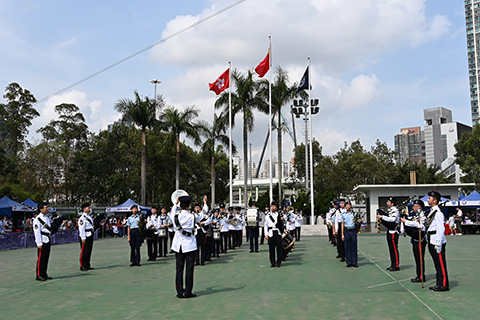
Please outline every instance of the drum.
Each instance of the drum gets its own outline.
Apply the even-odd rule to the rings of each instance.
[[[287,231],[282,236],[282,246],[284,249],[288,249],[289,248],[294,244],[295,240],[291,234]]]
[[[165,227],[161,227],[160,229],[159,227],[158,234],[160,238],[166,238],[167,236],[167,228]]]
[[[250,227],[254,226],[258,226],[258,210],[256,209],[247,209],[246,216],[246,225]]]
[[[213,230],[213,239],[216,240],[220,240],[220,229],[216,228],[214,229]]]

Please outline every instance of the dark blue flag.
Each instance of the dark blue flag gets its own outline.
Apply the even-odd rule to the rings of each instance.
[[[308,66],[300,82],[298,89],[297,88],[297,93],[303,90],[305,90],[309,88],[309,68]],[[311,85],[310,88],[311,90]]]

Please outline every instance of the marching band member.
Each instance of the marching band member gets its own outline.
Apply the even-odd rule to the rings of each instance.
[[[79,219],[78,226],[80,241],[81,252],[80,255],[80,270],[83,271],[93,270],[94,268],[91,267],[90,262],[93,247],[94,229],[93,219],[90,215],[91,210],[89,203],[83,203],[81,206],[82,214]]]
[[[400,221],[400,215],[398,210],[396,206],[396,200],[394,197],[390,197],[386,203],[388,209],[385,215],[377,215],[377,219],[381,219],[382,223],[386,226],[388,230],[386,234],[387,240],[388,245],[390,254],[391,266],[386,269],[392,271],[396,271],[400,270],[399,265],[399,254],[398,245],[399,233],[397,229],[398,225]]]
[[[288,211],[287,214],[288,219],[286,219],[289,232],[295,239],[296,237],[296,226],[295,228],[296,218],[294,212],[293,214],[293,209],[292,211]]]
[[[172,208],[172,214],[174,217],[174,226],[175,234],[172,245],[172,249],[176,254],[176,278],[175,285],[178,298],[192,298],[197,296],[192,293],[193,289],[193,281],[195,253],[197,249],[197,245],[195,235],[194,236],[196,222],[195,217],[189,210],[190,203],[192,198],[188,196],[181,196],[176,201],[176,202]],[[183,278],[184,268],[185,270],[185,288]],[[178,210],[178,203],[180,206],[180,210]]]
[[[236,239],[236,232],[235,234],[236,229],[232,222],[234,222],[235,216],[233,212],[234,211],[234,207],[230,206],[229,208],[228,206],[228,215],[227,213],[228,221],[229,234],[228,241],[229,249],[235,249]]]
[[[299,209],[295,209],[295,241],[300,241],[300,237],[302,222],[302,214],[297,210]]]
[[[171,224],[168,228],[168,231],[170,242],[170,249],[171,247],[173,243],[173,240],[175,232],[173,226],[173,219],[172,210],[171,212],[172,207],[170,207],[170,209],[168,213],[169,218],[172,223]],[[171,248],[170,251],[170,253],[174,253],[174,252]]]
[[[147,222],[146,226],[147,232],[147,252],[149,257],[147,261],[155,261],[157,256],[157,248],[158,238],[157,221],[158,217],[157,212],[157,207],[152,205],[151,211],[151,215],[147,217]]]
[[[341,227],[341,220],[342,214],[346,211],[345,206],[345,200],[340,198],[339,203],[339,209],[338,207],[333,218],[332,231],[335,237],[336,237],[337,249],[337,254],[336,258],[341,258],[340,262],[345,262],[346,260],[346,256],[345,251],[344,242],[342,238]]]
[[[130,261],[131,262],[130,266],[141,266],[140,261],[140,249],[142,242],[142,240],[139,229],[140,227],[140,217],[138,214],[138,207],[136,204],[131,207],[132,215],[128,219],[126,224],[128,228],[127,233],[128,237],[127,238],[131,248]]]
[[[265,231],[264,227],[262,227],[260,233],[261,231],[260,241],[260,245],[262,245],[264,244],[265,236]],[[266,217],[270,210],[270,208],[268,204],[266,204],[264,210],[264,217]]]
[[[230,236],[229,238],[230,233],[229,230],[230,226],[228,222],[228,218],[227,214],[225,210],[225,204],[221,204],[220,207],[220,222],[221,242],[221,253],[227,253],[227,248],[229,248],[228,244]]]
[[[257,222],[255,226],[250,226],[249,238],[250,242],[250,253],[255,252],[259,253],[259,228],[258,223],[261,219],[261,215],[259,210],[257,210]],[[256,209],[256,206],[254,202],[252,205],[252,209]]]
[[[216,209],[211,220],[211,228],[214,229],[220,229],[221,218],[220,218],[218,209]],[[212,235],[213,241],[213,248],[212,252],[214,257],[216,256],[217,258],[221,257],[219,256],[221,249],[221,240],[219,239],[215,239]]]
[[[415,220],[409,220],[402,216],[401,220],[404,224],[406,233],[411,237],[411,243],[416,265],[416,278],[411,279],[412,282],[426,282],[425,271],[425,265],[424,261],[425,253],[426,242],[425,233],[425,222],[426,218],[423,210],[424,208],[424,204],[422,200],[418,199],[413,201],[413,211],[415,214]]]
[[[333,231],[332,224],[333,216],[336,212],[338,208],[339,205],[338,202],[333,202],[333,207],[327,212],[326,217],[327,226],[329,239],[332,245],[336,246],[336,242],[333,233],[332,229]]]
[[[210,222],[208,216],[208,206],[206,202],[208,197],[204,196],[203,201],[204,201],[204,205],[202,209],[200,208],[200,204],[196,203],[194,207],[194,213],[197,225],[198,225],[196,237],[197,243],[197,249],[195,257],[196,265],[200,265],[204,266],[206,259],[206,228]]]
[[[241,207],[238,206],[234,209],[236,210],[235,219],[237,219],[237,226],[235,226],[235,247],[241,247],[241,246],[243,242],[243,224],[244,220],[242,215],[241,212]]]
[[[48,208],[47,203],[43,202],[38,204],[38,208],[39,214],[34,218],[33,225],[35,240],[37,247],[37,253],[36,276],[36,281],[45,281],[53,278],[48,276],[47,271],[51,247],[51,219],[47,216],[48,212]]]
[[[159,234],[159,230],[160,228],[164,228],[164,230],[172,230],[172,221],[170,217],[167,213],[167,209],[163,206],[161,208],[161,213],[157,220],[156,225],[157,223],[157,234]],[[165,236],[160,237],[159,235],[158,240],[158,253],[159,251],[158,257],[163,257],[161,256],[167,257],[167,245],[168,237],[166,233]],[[170,231],[166,231],[169,233],[170,235]],[[173,230],[172,233],[173,234],[174,234]]]
[[[271,265],[270,267],[281,267],[283,253],[282,242],[281,244],[283,229],[283,224],[281,220],[280,215],[277,211],[277,206],[275,202],[272,202],[270,206],[271,210],[265,218],[265,223],[264,227],[265,233],[265,238],[268,242],[269,246],[269,257]],[[276,260],[275,257],[275,250],[276,252]]]
[[[427,230],[429,251],[435,265],[436,273],[436,285],[428,288],[437,292],[445,291],[449,291],[449,283],[447,269],[445,250],[446,250],[446,242],[444,220],[444,214],[438,207],[441,197],[440,193],[436,191],[432,191],[428,193],[429,198],[428,203],[431,207],[431,209],[427,219],[430,223]]]
[[[346,202],[345,206],[346,210],[342,213],[341,224],[342,241],[344,241],[345,250],[346,256],[346,267],[358,267],[357,237],[356,221],[355,220],[356,218],[354,213],[350,202]]]

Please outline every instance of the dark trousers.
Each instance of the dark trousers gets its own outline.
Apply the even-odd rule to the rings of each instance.
[[[295,239],[296,241],[300,241],[300,239],[301,227],[296,227],[295,230]]]
[[[229,232],[221,232],[221,243],[222,253],[227,253],[227,251],[229,240],[229,233],[231,232],[227,231]]]
[[[37,256],[36,275],[37,277],[41,277],[46,278],[47,276],[47,270],[50,253],[51,245],[50,241],[49,243],[43,243],[42,245],[42,249],[37,249]]]
[[[213,234],[212,236],[211,234],[206,236],[206,250],[205,248],[206,254],[206,259],[207,261],[211,260],[212,253],[214,249],[213,246]]]
[[[265,231],[264,227],[260,227],[261,231],[260,241],[260,245],[263,245],[265,240]]]
[[[249,235],[250,247],[250,251],[258,251],[259,249],[259,227],[255,226],[256,227],[248,227],[250,228]]]
[[[158,256],[162,257],[163,256],[167,256],[168,250],[167,252],[167,248],[168,236],[167,235],[164,237],[158,237],[158,252],[159,252]]]
[[[424,261],[426,245],[426,240],[420,241],[416,241],[412,239],[411,242],[416,265],[416,274],[419,279],[425,279],[425,259]],[[420,253],[421,250],[421,255]]]
[[[349,229],[345,228],[344,231],[344,236],[345,240],[344,241],[346,260],[346,264],[349,265],[358,265],[357,244],[357,234],[356,229]]]
[[[154,234],[152,239],[147,239],[147,250],[148,256],[150,260],[156,260],[157,254],[158,235],[156,235]]]
[[[93,248],[93,235],[92,235],[88,237],[87,236],[84,244],[80,239],[80,246],[81,250],[80,257],[80,267],[83,268],[87,268],[87,269],[91,267],[90,261]]]
[[[398,232],[396,232],[392,234],[391,233],[387,231],[386,236],[390,254],[391,266],[389,267],[394,268],[399,268],[399,257],[398,242],[399,236]]]
[[[195,251],[183,253],[180,248],[180,252],[175,254],[176,258],[176,277],[175,284],[176,290],[178,295],[188,294],[192,293],[193,287],[194,271]],[[184,270],[185,268],[185,289],[184,286],[184,281],[183,276]]]
[[[334,243],[334,239],[332,227],[331,225],[327,224],[327,227],[329,240],[332,244]]]
[[[436,272],[436,285],[442,287],[449,288],[449,283],[447,270],[446,257],[446,244],[442,244],[442,249],[440,253],[437,253],[434,245],[429,243],[428,246],[429,252],[433,260],[435,266]]]
[[[197,265],[201,263],[202,264],[204,264],[206,260],[206,236],[204,232],[200,230],[198,230],[198,232],[196,236],[197,244],[197,248],[195,256],[195,260]]]
[[[219,257],[220,252],[221,250],[221,240],[213,240],[213,256]]]
[[[246,233],[246,242],[249,242],[251,232],[251,228],[253,227],[247,226],[245,227]]]
[[[241,246],[243,243],[243,229],[239,230],[237,230],[237,240],[238,246]]]
[[[138,229],[131,229],[130,234],[130,248],[131,246],[130,262],[133,263],[139,264],[140,262],[140,249],[142,241],[140,234]]]
[[[336,237],[337,249],[338,256],[341,258],[345,259],[346,257],[345,249],[344,245],[344,241],[342,240],[341,231],[342,230],[338,230],[341,232],[338,232]]]
[[[234,249],[235,245],[235,230],[229,230],[228,233],[228,248],[230,249]]]
[[[282,240],[281,236],[278,232],[274,231],[272,237],[269,237],[268,241],[269,249],[269,256],[270,262],[272,266],[276,265],[280,265],[283,257],[283,250],[281,240]],[[275,250],[276,252],[276,258],[278,259],[275,259]]]

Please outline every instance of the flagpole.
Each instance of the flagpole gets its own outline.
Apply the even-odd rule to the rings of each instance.
[[[313,163],[313,141],[312,118],[313,115],[312,110],[312,105],[310,97],[311,97],[311,78],[310,57],[308,57],[308,90],[309,94],[308,101],[310,109],[310,117],[309,121],[310,127],[310,186],[311,208],[311,225],[314,225],[314,203],[313,170],[314,172]]]
[[[232,161],[232,115],[231,94],[231,85],[229,85],[229,200],[230,206],[232,206],[233,200],[233,180]],[[231,62],[229,62],[229,83],[231,83]]]
[[[269,185],[269,189],[270,205],[273,200],[273,172],[272,168],[273,164],[273,160],[272,155],[273,155],[272,148],[272,111],[271,92],[272,72],[271,67],[272,65],[271,60],[272,62],[271,41],[271,36],[269,36],[269,132],[270,154],[270,163],[269,174],[270,178]],[[279,201],[281,200],[280,198]]]

